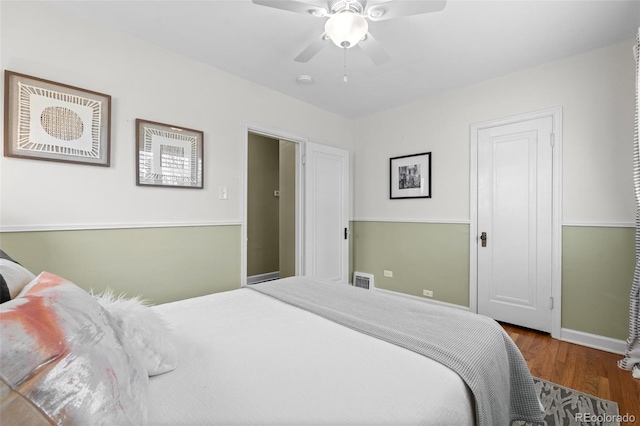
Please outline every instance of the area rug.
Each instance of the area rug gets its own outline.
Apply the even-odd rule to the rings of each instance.
[[[619,426],[622,419],[619,412],[617,403],[605,400],[534,377],[534,383],[541,401],[545,409],[545,423],[549,426],[594,425],[612,425]],[[524,426],[528,423],[516,422],[514,426]]]

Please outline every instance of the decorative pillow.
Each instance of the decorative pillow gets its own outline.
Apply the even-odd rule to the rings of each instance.
[[[6,301],[17,297],[22,289],[35,278],[35,275],[22,266],[3,251],[0,249],[0,294],[1,298],[0,303],[4,303]],[[5,299],[7,290],[8,291],[9,299]]]
[[[6,282],[3,277],[1,273],[0,275],[0,304],[8,301],[11,300],[10,292]]]
[[[161,315],[154,311],[139,297],[127,299],[122,296],[116,297],[110,289],[94,297],[112,316],[131,344],[132,349],[136,351],[143,361],[149,376],[162,374],[174,370],[177,365],[177,352],[169,337],[169,328]]]
[[[111,316],[86,292],[70,282],[44,271],[15,299],[0,305],[0,378],[13,392],[4,395],[15,398],[17,392],[25,400],[21,403],[29,402],[56,424],[95,424],[114,425],[146,423],[147,413],[148,378],[142,362],[129,347],[127,341]],[[8,411],[0,412],[0,418],[8,419]],[[0,408],[4,411],[7,406],[3,398]]]

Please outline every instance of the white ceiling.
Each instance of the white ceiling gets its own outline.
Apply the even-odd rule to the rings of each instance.
[[[369,30],[392,58],[389,62],[376,67],[357,46],[347,51],[348,83],[342,82],[344,51],[330,42],[307,63],[298,63],[293,60],[313,39],[323,33],[325,19],[257,5],[248,0],[170,1],[54,1],[56,5],[76,14],[115,28],[337,114],[351,118],[367,115],[445,91],[493,78],[515,71],[634,37],[640,25],[640,0],[626,1],[551,0],[523,1],[448,0],[444,11],[370,23]],[[302,86],[297,83],[297,77],[304,74],[313,76],[314,84]],[[400,1],[429,1],[425,0],[395,0]]]

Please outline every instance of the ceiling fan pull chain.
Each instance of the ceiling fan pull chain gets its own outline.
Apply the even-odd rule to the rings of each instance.
[[[347,73],[347,48],[345,47],[343,47],[344,53],[344,71],[343,82],[346,83],[348,82]]]

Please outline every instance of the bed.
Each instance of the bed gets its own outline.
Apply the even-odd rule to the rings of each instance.
[[[301,277],[290,278],[148,308],[134,299],[92,296],[61,277],[46,272],[33,279],[14,300],[0,305],[0,423],[27,422],[31,424],[118,424],[184,425],[337,424],[508,424],[515,420],[541,422],[541,412],[531,378],[522,357],[501,327],[485,317],[344,285]]]

